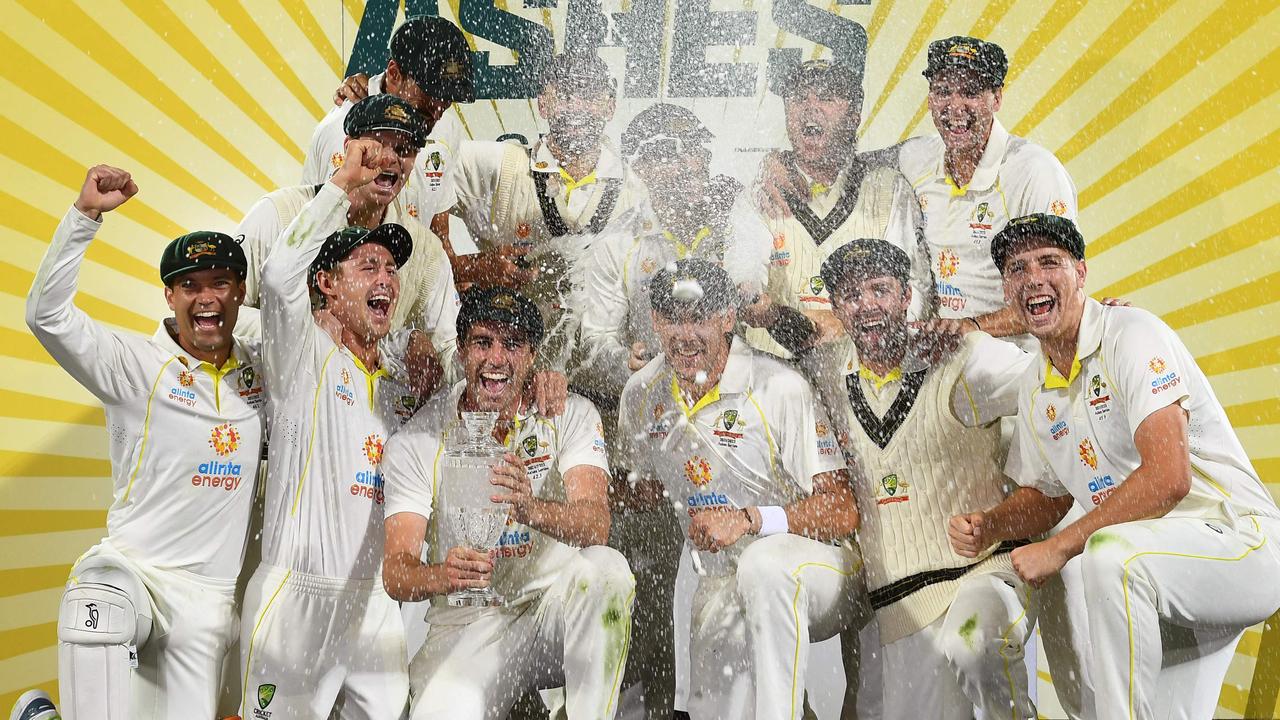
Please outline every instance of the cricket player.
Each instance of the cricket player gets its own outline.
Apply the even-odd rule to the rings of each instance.
[[[858,524],[858,512],[835,436],[803,377],[774,356],[752,349],[733,335],[739,291],[725,271],[708,260],[686,259],[658,272],[651,280],[649,298],[662,353],[627,382],[620,409],[621,460],[635,477],[633,493],[638,502],[675,504],[699,577],[692,608],[689,715],[695,718],[801,718],[804,712],[804,687],[809,645],[865,623],[856,598],[864,592],[858,554],[848,539]]]
[[[924,242],[922,217],[911,186],[896,168],[871,164],[855,152],[863,96],[861,80],[848,66],[824,60],[811,60],[800,65],[775,89],[783,98],[787,133],[793,150],[780,154],[783,170],[793,181],[780,189],[787,212],[765,217],[773,238],[767,294],[769,311],[747,321],[769,328],[780,343],[769,346],[769,351],[788,357],[798,339],[810,336],[818,342],[828,342],[842,334],[840,323],[832,316],[829,291],[824,287],[820,271],[823,261],[839,248],[856,238],[879,237],[905,250],[912,259],[912,320],[933,316],[933,283],[929,254]],[[799,193],[788,186],[804,188]]]
[[[1033,356],[977,330],[966,333],[959,349],[930,364],[914,354],[908,331],[911,262],[905,252],[884,240],[868,239],[849,242],[826,259],[821,270],[835,312],[851,344],[833,372],[818,372],[818,385],[846,455],[859,461],[854,483],[862,520],[857,539],[865,561],[866,580],[879,631],[881,687],[863,689],[882,694],[884,718],[972,719],[975,704],[986,718],[1034,719],[1037,711],[1028,693],[1028,677],[1022,665],[1024,645],[1035,619],[1028,606],[1030,590],[1014,573],[1010,560],[1011,545],[987,546],[964,558],[953,552],[946,532],[951,516],[997,504],[1006,496],[999,418],[1017,413],[1017,381]]]
[[[345,225],[374,229],[387,222],[403,226],[412,239],[413,252],[398,273],[401,291],[391,322],[393,331],[408,326],[426,332],[444,370],[452,371],[456,345],[454,332],[458,301],[449,260],[438,238],[408,214],[404,189],[415,166],[415,159],[427,141],[427,122],[409,102],[390,94],[376,94],[351,104],[342,121],[347,143],[359,138],[375,141],[396,158],[372,181],[349,193]],[[299,215],[303,207],[323,189],[323,180],[318,184],[281,188],[263,197],[251,208],[237,229],[250,261],[246,289],[248,306],[260,307],[262,267],[286,227]]]
[[[359,75],[347,79],[334,96],[339,106],[331,110],[315,129],[306,156],[301,182],[308,185],[322,184],[344,161],[345,119],[354,102],[367,96],[384,93],[396,96],[410,103],[424,117],[428,134],[428,147],[417,157],[405,191],[404,207],[408,214],[427,226],[447,244],[448,212],[456,203],[455,168],[457,154],[463,140],[463,129],[460,119],[447,111],[456,103],[472,103],[475,97],[470,48],[459,28],[447,20],[434,16],[421,16],[406,21],[392,34],[386,71],[370,78]]]
[[[395,718],[403,711],[408,692],[403,627],[397,605],[383,590],[381,576],[384,488],[379,468],[385,441],[416,408],[416,398],[383,370],[377,344],[390,330],[401,288],[397,271],[412,254],[412,237],[402,226],[386,223],[372,230],[346,226],[351,195],[400,162],[399,153],[372,139],[353,139],[346,144],[346,161],[291,223],[263,265],[262,290],[266,369],[273,392],[272,447],[269,455],[262,560],[247,589],[241,635],[242,718],[327,718],[332,710],[350,718]],[[313,320],[308,286],[321,296],[324,306],[341,327],[339,345]]]
[[[108,330],[74,305],[79,267],[106,214],[129,200],[139,191],[127,170],[101,165],[90,168],[76,201],[60,223],[28,296],[26,318],[33,334],[64,369],[103,403],[109,432],[114,498],[107,514],[107,536],[77,560],[62,598],[58,624],[59,679],[63,714],[70,720],[121,720],[215,716],[222,662],[237,633],[235,586],[244,555],[263,435],[264,377],[256,344],[233,338],[243,294],[247,262],[241,247],[222,232],[193,232],[171,241],[162,254],[159,273],[172,314],[150,339]]]
[[[1082,556],[1090,635],[1096,715],[1101,720],[1212,716],[1233,649],[1244,630],[1280,609],[1280,584],[1264,580],[1280,574],[1280,511],[1258,477],[1204,374],[1178,336],[1158,318],[1140,309],[1106,306],[1085,297],[1084,240],[1070,219],[1042,213],[1015,219],[992,241],[993,262],[1003,271],[1006,300],[1039,342],[1044,355],[1021,376],[1016,440],[1009,459],[1008,473],[1021,487],[994,508],[955,517],[949,529],[956,551],[967,556],[1007,539],[1034,536],[1057,524],[1073,503],[1088,511],[1056,535],[1012,551],[1013,567],[1026,582],[1037,586],[1058,572],[1071,557]],[[1170,648],[1190,638],[1190,650],[1179,658]]]
[[[388,445],[384,466],[387,496],[384,585],[393,598],[408,602],[431,599],[428,637],[411,666],[413,720],[504,717],[525,690],[565,686],[568,719],[613,718],[629,640],[634,581],[622,554],[603,545],[609,533],[608,471],[599,415],[587,399],[570,394],[562,414],[549,416],[535,405],[530,374],[545,327],[533,301],[502,286],[466,290],[457,324],[466,381],[434,397]],[[458,412],[493,411],[500,415],[493,437],[509,449],[493,475],[493,501],[510,507],[506,527],[496,548],[486,553],[466,548],[450,521],[450,477],[441,474],[440,458],[445,449],[466,440]],[[491,586],[506,600],[502,608],[449,607],[442,596],[454,590]]]

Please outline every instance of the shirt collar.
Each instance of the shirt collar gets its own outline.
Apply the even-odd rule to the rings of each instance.
[[[945,159],[945,150],[940,162],[938,172],[944,183],[952,188],[953,193],[958,194],[969,191],[982,191],[991,188],[996,180],[1011,136],[997,118],[993,117],[991,130],[986,146],[973,175],[968,184],[957,189],[946,170]]]
[[[1053,366],[1047,355],[1043,353],[1045,360],[1041,373],[1042,386],[1046,389],[1064,389],[1070,387],[1081,371],[1082,360],[1096,353],[1100,347],[1103,327],[1102,304],[1091,298],[1086,298],[1077,338],[1077,351],[1068,376],[1064,378]]]
[[[623,165],[621,157],[608,139],[601,137],[600,156],[593,171],[597,179],[614,178],[621,178],[623,174]],[[546,135],[539,137],[530,154],[530,167],[532,171],[554,174],[558,174],[560,170],[560,164],[550,150],[546,141]]]
[[[187,351],[181,347],[174,337],[170,334],[168,326],[173,318],[167,318],[160,321],[156,332],[151,339],[154,343],[173,355],[178,357],[183,365],[189,367],[194,367],[205,364],[213,365],[201,360],[197,360]],[[232,348],[227,360],[219,370],[225,373],[240,366],[244,350],[238,338],[233,337]]]
[[[683,407],[687,415],[691,415],[705,406],[717,401],[724,395],[745,393],[752,386],[752,352],[749,346],[739,337],[735,335],[732,341],[725,366],[716,385],[707,391],[703,398],[695,399],[691,406]],[[683,406],[684,400],[678,388],[674,373],[669,371],[670,381],[675,399]]]

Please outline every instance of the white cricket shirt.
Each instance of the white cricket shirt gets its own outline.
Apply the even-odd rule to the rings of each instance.
[[[236,339],[229,358],[220,369],[190,356],[170,335],[163,323],[152,338],[111,331],[74,306],[78,274],[84,254],[101,225],[72,207],[60,222],[28,297],[27,322],[35,336],[62,367],[105,405],[114,498],[107,515],[107,534],[113,545],[136,561],[161,569],[179,569],[207,577],[234,581],[241,571],[263,435],[264,379],[256,343]]]

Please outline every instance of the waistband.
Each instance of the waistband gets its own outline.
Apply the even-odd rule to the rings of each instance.
[[[954,568],[927,571],[911,575],[869,592],[869,599],[872,609],[878,610],[899,601],[920,590],[939,583],[958,579],[989,558],[1010,553],[1014,548],[1030,543],[1026,540],[1002,542],[990,555],[975,563]]]
[[[370,578],[339,578],[316,575],[263,563],[255,573],[255,580],[260,576],[265,583],[280,583],[285,586],[298,591],[327,595],[338,594],[366,594],[384,593],[381,574]]]

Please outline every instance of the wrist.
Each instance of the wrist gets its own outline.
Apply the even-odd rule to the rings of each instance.
[[[975,330],[982,332],[983,330],[978,318],[976,316],[968,318],[968,319],[972,324]]]
[[[96,208],[89,207],[82,205],[78,199],[73,205],[76,210],[90,220],[97,221],[101,219],[102,213]]]
[[[754,506],[744,507],[742,511],[746,518],[747,525],[746,534],[755,535],[759,535],[762,524],[762,519],[758,508]]]

